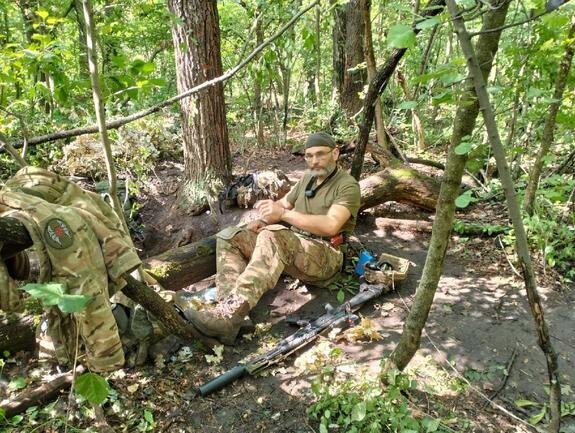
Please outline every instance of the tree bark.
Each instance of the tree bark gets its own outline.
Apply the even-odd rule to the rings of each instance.
[[[479,110],[479,106],[471,79],[468,78],[467,87],[460,100],[454,122],[452,136],[447,158],[446,167],[441,185],[429,248],[421,279],[409,314],[405,322],[401,338],[384,369],[394,366],[403,370],[419,348],[422,331],[427,319],[442,271],[455,213],[455,200],[459,191],[462,177],[467,159],[467,155],[457,155],[454,150],[459,144],[463,137],[472,133]],[[501,31],[481,34],[477,42],[477,53],[483,78],[488,76],[497,50]],[[486,13],[484,18],[483,29],[497,28],[504,24],[510,0],[493,0],[493,9]]]
[[[345,67],[345,49],[344,49],[346,37],[346,10],[345,5],[338,5],[333,8],[333,16],[334,22],[332,30],[332,68],[333,72],[332,83],[332,101],[339,101],[342,93]]]
[[[364,22],[364,56],[366,60],[368,81],[371,81],[376,74],[377,70],[374,54],[372,37],[371,16],[371,0],[362,0],[361,5]],[[385,128],[385,124],[383,118],[383,114],[380,100],[379,97],[375,103],[375,115],[376,135],[378,144],[384,149],[389,151],[390,149]]]
[[[346,5],[345,14],[346,38],[345,37],[343,82],[340,97],[340,104],[345,113],[350,117],[354,116],[362,109],[362,101],[359,96],[363,89],[367,74],[365,68],[358,68],[358,65],[364,62],[364,21],[360,0],[351,0]]]
[[[185,171],[187,180],[193,182],[204,182],[209,177],[216,179],[227,180],[231,174],[231,160],[225,111],[225,103],[222,84],[218,83],[194,97],[180,100],[184,148]],[[180,22],[172,26],[177,72],[177,87],[180,94],[198,85],[223,74],[220,53],[219,21],[216,0],[168,0],[169,9]]]
[[[483,116],[485,125],[497,164],[499,175],[505,194],[509,212],[515,234],[515,248],[523,277],[529,303],[537,331],[539,345],[546,359],[550,390],[549,395],[550,418],[549,431],[559,433],[561,422],[561,392],[558,365],[558,358],[551,342],[540,299],[537,289],[536,277],[532,265],[527,239],[515,190],[506,159],[505,152],[499,134],[497,125],[483,76],[468,33],[454,0],[447,0],[447,4],[457,32],[462,50],[466,58],[469,71],[473,79],[476,93]]]
[[[435,209],[439,192],[439,185],[436,180],[404,165],[398,162],[393,162],[383,170],[364,179],[360,183],[360,187],[362,195],[361,210],[363,210],[388,201],[395,201],[414,205],[425,210],[430,211]]]
[[[36,406],[44,404],[52,400],[64,389],[70,387],[76,376],[84,372],[84,367],[80,365],[76,369],[76,371],[69,371],[58,376],[50,381],[32,389],[23,391],[19,395],[12,399],[7,399],[0,402],[0,408],[4,410],[6,418],[10,418],[24,411],[31,406]]]
[[[93,99],[97,122],[102,144],[106,167],[109,186],[109,193],[112,201],[113,207],[121,222],[127,234],[129,231],[118,195],[117,190],[117,180],[115,164],[113,158],[111,145],[109,141],[106,125],[105,109],[100,88],[100,82],[98,70],[98,65],[96,53],[96,38],[92,7],[90,0],[82,0],[83,15],[85,24],[86,43],[88,63],[92,87]]]
[[[563,94],[565,89],[574,53],[575,45],[575,24],[573,24],[570,29],[567,36],[567,43],[564,55],[559,66],[554,86],[555,88],[553,98],[546,118],[541,141],[541,146],[538,152],[534,163],[530,171],[529,180],[525,191],[524,208],[529,215],[533,214],[535,198],[544,162],[544,158],[548,152],[553,142],[557,115],[562,103]]]
[[[379,97],[386,87],[389,80],[407,49],[403,48],[394,50],[386,62],[379,69],[373,80],[370,81],[363,105],[363,121],[359,126],[358,143],[355,150],[351,169],[351,173],[358,181],[362,172],[363,161],[370,131],[372,127],[375,113],[375,105]],[[422,21],[428,17],[438,15],[443,9],[445,5],[445,0],[431,0],[427,7],[421,14]],[[414,25],[414,33],[420,32]]]
[[[144,269],[157,280],[162,286],[171,290],[178,290],[212,275],[216,272],[215,255],[216,241],[215,236],[211,236],[193,243],[169,250],[159,255],[150,258],[144,261]]]

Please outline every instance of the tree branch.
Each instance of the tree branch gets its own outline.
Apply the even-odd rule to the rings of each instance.
[[[320,0],[316,0],[298,13],[289,21],[276,33],[253,50],[248,57],[226,72],[221,76],[205,82],[150,108],[137,112],[125,117],[116,119],[106,124],[107,129],[115,129],[131,122],[159,111],[163,108],[201,91],[218,83],[226,81],[232,77],[249,63],[267,46],[282,35],[287,30],[303,15],[318,4]],[[31,138],[27,141],[29,145],[35,145],[60,139],[68,138],[98,132],[98,125],[92,125],[87,127],[76,128],[68,130]],[[12,144],[16,149],[22,146],[23,142],[17,142]]]

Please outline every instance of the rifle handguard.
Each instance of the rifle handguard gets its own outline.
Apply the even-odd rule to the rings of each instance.
[[[247,374],[249,372],[244,364],[240,364],[203,385],[197,389],[197,394],[201,396],[205,396],[214,392],[222,388]]]

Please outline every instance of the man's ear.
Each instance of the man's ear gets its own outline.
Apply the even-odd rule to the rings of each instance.
[[[339,159],[340,151],[339,147],[335,147],[334,150],[334,159],[337,161]]]

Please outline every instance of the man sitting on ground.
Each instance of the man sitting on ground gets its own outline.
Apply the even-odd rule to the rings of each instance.
[[[283,272],[304,282],[320,285],[333,277],[341,270],[344,258],[342,250],[349,234],[353,231],[360,204],[360,191],[358,182],[346,172],[337,167],[339,151],[333,138],[326,133],[316,133],[309,136],[305,144],[305,160],[309,168],[305,175],[284,198],[276,201],[263,199],[254,205],[261,219],[250,224],[245,228],[232,227],[217,233],[217,271],[216,280],[219,302],[211,308],[200,310],[188,310],[186,315],[200,332],[216,338],[226,344],[233,344],[247,314],[257,303],[263,294],[275,286]]]

